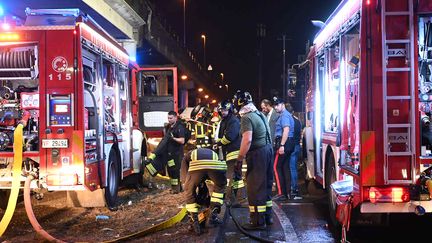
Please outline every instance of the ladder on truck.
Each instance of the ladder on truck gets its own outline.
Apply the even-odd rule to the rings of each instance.
[[[383,130],[384,164],[384,180],[385,184],[408,184],[413,183],[415,176],[415,126],[416,116],[415,93],[416,93],[414,65],[415,60],[414,51],[414,37],[413,0],[397,1],[402,6],[406,4],[403,10],[395,9],[394,5],[396,1],[386,0],[382,0],[381,5],[382,49],[382,57],[383,65],[382,72],[383,106]],[[396,22],[401,23],[401,20],[406,22],[406,36],[401,37],[393,35],[396,31],[391,29],[391,25]],[[397,86],[405,92],[393,92],[399,89],[393,87]],[[390,94],[388,86],[395,85],[391,87],[392,92]],[[405,32],[399,28],[397,32]]]

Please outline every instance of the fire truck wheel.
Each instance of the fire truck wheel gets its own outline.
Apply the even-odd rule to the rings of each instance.
[[[336,200],[336,195],[332,189],[331,191],[330,185],[334,182],[336,181],[336,177],[335,160],[332,154],[330,154],[327,160],[326,169],[326,185],[328,196],[328,201],[330,218],[333,225],[337,227],[339,226],[339,223],[336,218],[336,209],[337,205]]]
[[[118,194],[119,182],[120,181],[119,174],[119,169],[120,169],[117,152],[113,149],[112,148],[109,155],[108,166],[107,181],[107,185],[105,189],[105,198],[108,208],[111,210],[115,209],[117,205]]]
[[[5,209],[7,208],[10,192],[10,190],[0,190],[0,207],[1,209]]]

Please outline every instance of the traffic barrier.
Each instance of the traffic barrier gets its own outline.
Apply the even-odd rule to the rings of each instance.
[[[19,124],[16,128],[14,132],[14,142],[13,146],[14,156],[14,160],[12,172],[13,174],[12,187],[8,202],[8,205],[6,209],[5,213],[0,223],[0,236],[2,236],[6,230],[10,222],[16,207],[16,205],[20,188],[20,183],[22,163],[23,138],[23,125]]]

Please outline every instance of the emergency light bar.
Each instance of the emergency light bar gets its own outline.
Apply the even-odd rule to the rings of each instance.
[[[31,15],[35,16],[36,15],[54,15],[71,16],[78,17],[80,13],[80,10],[78,9],[34,9],[26,8],[25,12],[27,16]]]
[[[0,33],[0,41],[17,41],[21,38],[20,37],[17,33],[7,32],[5,33]]]

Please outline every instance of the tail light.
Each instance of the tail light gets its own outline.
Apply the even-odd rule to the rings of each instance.
[[[410,196],[408,188],[402,187],[389,187],[383,188],[375,187],[371,187],[369,190],[368,194],[370,202],[374,203],[381,202],[388,202],[392,203],[401,202],[406,202],[410,201]]]

